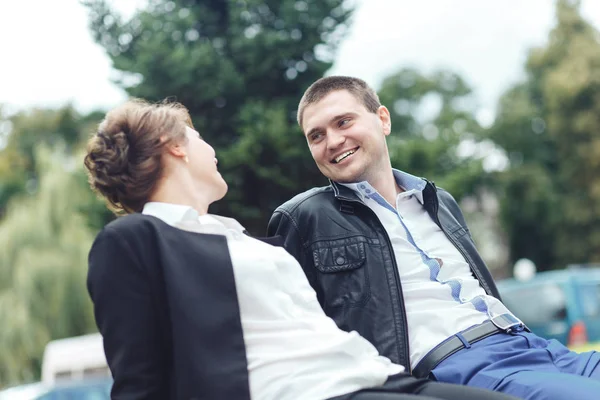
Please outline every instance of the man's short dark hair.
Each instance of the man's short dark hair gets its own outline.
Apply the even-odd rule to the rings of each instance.
[[[302,128],[302,120],[305,109],[310,105],[318,102],[332,92],[342,90],[346,90],[362,102],[367,110],[374,113],[378,110],[381,104],[377,94],[364,80],[358,78],[343,76],[328,76],[320,79],[314,82],[305,92],[299,103],[297,118],[298,123]]]

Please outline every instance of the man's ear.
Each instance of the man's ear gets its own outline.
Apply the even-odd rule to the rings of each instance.
[[[391,118],[389,110],[384,106],[383,105],[378,108],[377,113],[379,119],[382,124],[384,134],[387,136],[391,133]]]

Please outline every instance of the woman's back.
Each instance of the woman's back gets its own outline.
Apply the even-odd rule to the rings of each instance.
[[[114,379],[113,397],[156,399],[179,398],[195,398],[200,393],[206,398],[250,399],[246,356],[232,267],[225,238],[219,235],[202,235],[177,229],[154,217],[138,214],[131,214],[111,222],[97,236],[89,255],[88,288],[93,301],[97,325],[104,338],[104,348]]]

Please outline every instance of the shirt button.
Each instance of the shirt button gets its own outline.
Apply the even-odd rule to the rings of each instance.
[[[337,257],[336,262],[337,265],[343,265],[345,262],[345,258],[340,256],[341,257]]]
[[[365,189],[367,187],[363,184],[362,183],[359,187],[362,189]]]

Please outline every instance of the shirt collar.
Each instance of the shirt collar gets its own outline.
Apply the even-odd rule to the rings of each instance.
[[[199,213],[191,206],[160,202],[149,202],[144,205],[142,214],[154,216],[173,226],[180,222],[195,220],[197,221],[199,217]]]
[[[198,221],[203,225],[221,225],[228,229],[232,229],[243,233],[246,229],[236,220],[231,218],[210,214],[201,215],[191,206],[170,203],[158,202],[149,202],[144,205],[142,214],[154,216],[160,219],[169,225],[174,226],[180,222],[193,221]]]
[[[407,193],[414,195],[421,204],[424,204],[423,195],[423,191],[426,186],[426,181],[423,179],[393,168],[392,171],[397,184]],[[366,181],[355,183],[341,183],[345,186],[356,192],[362,199],[369,198],[369,194],[377,191]]]

